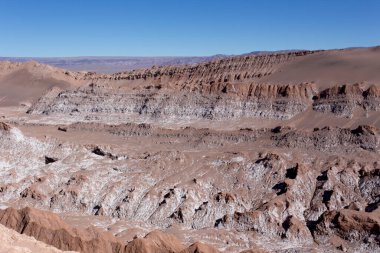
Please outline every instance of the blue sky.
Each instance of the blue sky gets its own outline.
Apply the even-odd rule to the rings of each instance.
[[[237,54],[261,50],[302,49],[322,49],[380,45],[380,0],[233,0],[89,0],[0,0],[0,56],[174,56],[180,56],[224,54]]]

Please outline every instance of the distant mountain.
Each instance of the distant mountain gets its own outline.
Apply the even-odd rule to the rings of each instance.
[[[145,68],[149,68],[153,66],[157,66],[190,65],[239,55],[232,55],[218,54],[211,56],[174,56],[152,57],[147,57],[109,56],[91,56],[69,57],[0,57],[0,61],[22,62],[31,61],[36,61],[40,63],[45,64],[64,69],[76,71],[87,71],[101,73],[113,73],[139,69]],[[242,54],[240,56],[257,55],[262,55],[277,54],[297,52],[306,51],[299,49],[290,49],[288,50],[266,51],[254,51]],[[351,48],[340,49],[342,50],[359,49],[364,47],[349,47]]]
[[[173,57],[169,56],[165,57],[109,57],[105,56],[95,57],[91,56],[75,57],[0,57],[0,61],[22,62],[31,61],[36,61],[40,63],[45,64],[64,69],[75,71],[88,71],[100,73],[113,73],[145,68],[149,68],[153,66],[157,66],[190,65],[229,57],[234,55],[217,54],[212,56],[195,56]],[[301,51],[302,50],[284,50],[280,51],[255,51],[241,55],[263,55],[277,53]]]
[[[216,56],[194,57],[53,57],[49,58],[31,57],[0,57],[0,61],[23,62],[32,60],[40,63],[49,65],[69,70],[82,71],[89,71],[103,73],[112,73],[135,69],[148,68],[155,66],[180,65],[189,64],[195,64],[212,60],[224,58],[227,55],[214,55]]]
[[[245,55],[261,55],[274,54],[278,54],[289,53],[296,52],[307,51],[305,50],[295,49],[291,49],[289,50],[284,50],[268,51],[253,51],[248,53],[242,54]]]

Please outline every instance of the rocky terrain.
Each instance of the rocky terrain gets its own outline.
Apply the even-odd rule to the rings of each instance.
[[[0,202],[3,208],[0,212],[0,224],[60,249],[83,252],[287,252],[380,252],[380,112],[380,50],[376,48],[328,51],[300,51],[230,57],[193,65],[156,67],[110,74],[68,71],[33,62],[25,63],[0,62],[0,86],[1,92],[0,117]]]

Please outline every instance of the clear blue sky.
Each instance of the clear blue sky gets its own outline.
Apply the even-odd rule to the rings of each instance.
[[[260,50],[303,49],[321,49],[363,46],[371,46],[380,44],[380,0],[241,0],[81,0],[0,0],[0,56],[166,56],[204,55],[223,54],[237,54]]]

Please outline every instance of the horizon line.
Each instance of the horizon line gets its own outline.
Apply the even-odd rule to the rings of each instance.
[[[192,58],[190,57],[196,58],[200,58],[220,56],[235,56],[264,52],[272,53],[285,51],[323,51],[338,50],[361,49],[379,47],[380,43],[375,45],[369,46],[342,47],[344,48],[330,48],[308,49],[289,49],[267,50],[254,50],[249,52],[238,54],[234,54],[220,53],[208,55],[162,55],[155,56],[121,55],[90,55],[68,56],[4,56],[0,55],[0,58],[18,58],[22,59],[31,58],[47,59],[60,58]]]

